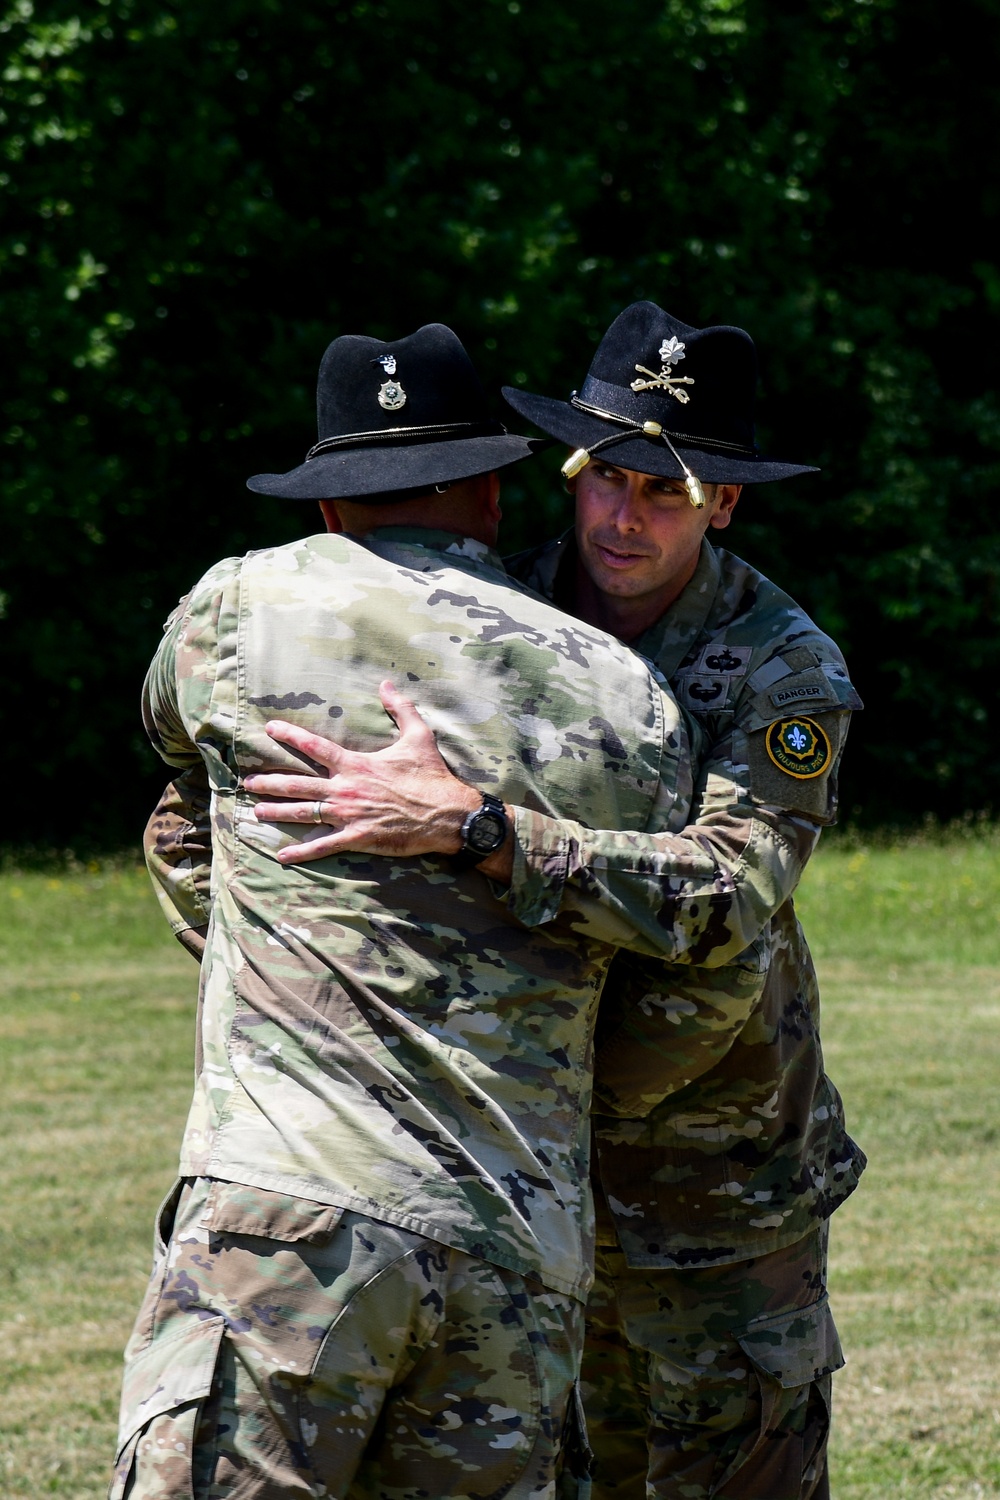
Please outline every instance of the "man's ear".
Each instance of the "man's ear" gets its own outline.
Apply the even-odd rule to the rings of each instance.
[[[498,471],[494,471],[481,477],[484,482],[483,497],[484,512],[491,521],[498,522],[502,516],[500,504],[501,481]]]
[[[343,526],[334,500],[324,499],[318,502],[328,532],[337,534],[343,531]]]
[[[716,495],[717,505],[709,520],[709,526],[718,529],[724,529],[729,525],[732,518],[732,514],[740,497],[742,486],[733,484],[722,484],[716,486]]]

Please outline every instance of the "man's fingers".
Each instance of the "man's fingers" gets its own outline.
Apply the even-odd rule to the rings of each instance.
[[[260,822],[314,823],[329,821],[332,813],[326,808],[322,796],[307,802],[260,802],[254,806],[254,815]],[[324,808],[324,817],[319,819],[316,817],[317,803]]]
[[[352,834],[346,831],[331,831],[328,836],[309,839],[302,842],[288,845],[277,851],[276,858],[281,864],[303,864],[341,852],[351,852],[355,845]]]
[[[302,776],[292,776],[279,773],[264,773],[250,776],[244,778],[244,788],[252,795],[267,798],[292,798],[313,802],[317,800],[324,800],[329,796],[330,786],[327,780]]]
[[[391,680],[385,680],[380,685],[379,692],[383,706],[396,723],[402,735],[420,735],[433,738],[432,733],[411,701],[398,692]]]
[[[333,741],[321,736],[314,734],[286,721],[272,720],[265,725],[268,735],[275,740],[300,751],[315,761],[332,769],[340,768],[349,753]]]
[[[335,835],[328,838],[320,838],[286,846],[278,851],[276,857],[279,862],[286,865],[303,864],[322,858],[337,851],[330,846]]]

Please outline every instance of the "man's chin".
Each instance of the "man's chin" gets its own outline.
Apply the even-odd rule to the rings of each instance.
[[[599,566],[590,571],[593,584],[603,594],[618,598],[642,595],[649,591],[648,581],[636,570],[618,570]]]

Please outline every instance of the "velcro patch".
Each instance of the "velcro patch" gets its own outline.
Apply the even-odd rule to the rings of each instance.
[[[783,657],[787,664],[796,671],[802,671],[819,664],[819,658],[813,650],[804,646],[797,646],[782,652]]]
[[[819,685],[799,685],[777,690],[769,695],[772,703],[777,707],[782,707],[805,700],[811,700],[818,699],[826,701],[837,701],[826,687]]]
[[[724,679],[705,677],[692,677],[678,681],[677,686],[678,695],[685,706],[695,711],[719,707],[726,701],[729,683]]]
[[[768,757],[780,769],[794,778],[805,780],[820,776],[828,767],[832,758],[832,747],[826,732],[815,720],[805,717],[793,717],[774,722],[767,730],[765,742]]]
[[[692,668],[695,673],[707,675],[723,675],[727,678],[742,676],[750,664],[752,653],[749,647],[730,647],[724,643],[714,642],[703,648]]]

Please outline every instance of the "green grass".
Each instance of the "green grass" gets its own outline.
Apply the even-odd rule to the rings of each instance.
[[[122,1348],[148,1271],[154,1206],[170,1182],[190,1088],[196,967],[169,935],[155,907],[144,871],[110,866],[69,875],[5,874],[0,878],[0,963],[4,997],[0,1025],[0,1130],[5,1146],[0,1162],[0,1493],[9,1500],[33,1500],[50,1495],[96,1500],[106,1492],[117,1407]]]
[[[836,1383],[832,1481],[834,1500],[1000,1497],[1000,837],[983,833],[920,838],[892,848],[832,842],[813,863],[798,903],[818,963],[823,989],[825,1049],[828,1069],[845,1098],[850,1128],[871,1158],[862,1186],[833,1220],[831,1296],[849,1361]]]
[[[828,1068],[845,1096],[851,1128],[872,1159],[861,1189],[834,1219],[831,1296],[850,1362],[837,1381],[833,1479],[834,1500],[1000,1496],[1000,838],[982,831],[929,836],[896,846],[830,842],[810,868],[799,904],[821,970]],[[196,969],[163,927],[144,875],[129,866],[104,865],[62,874],[0,873],[0,955],[4,1000],[0,1020],[0,1461],[0,1493],[8,1500],[101,1500],[107,1481],[123,1345],[146,1278],[154,1207],[170,1183],[189,1094]]]

